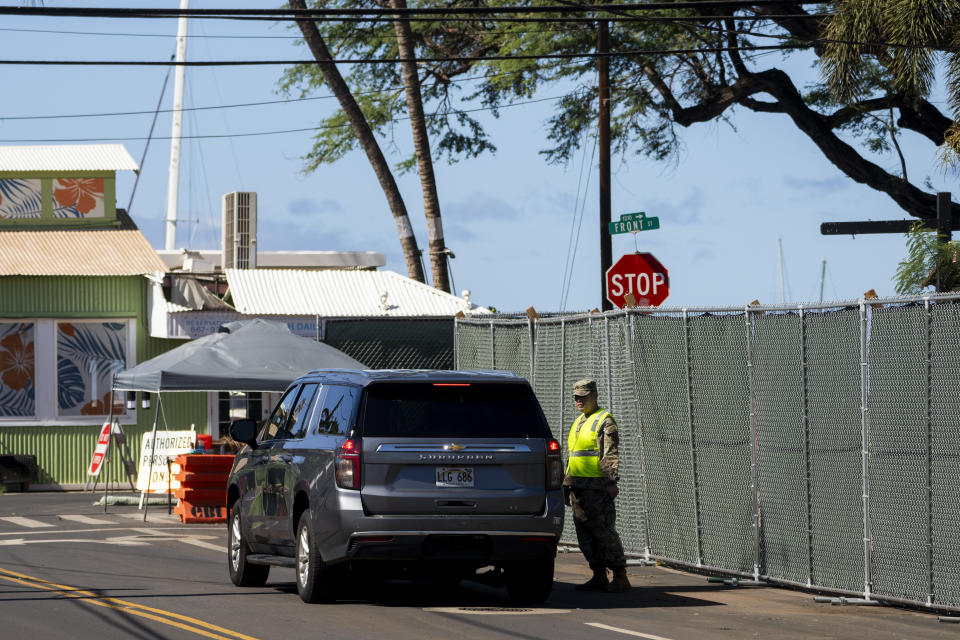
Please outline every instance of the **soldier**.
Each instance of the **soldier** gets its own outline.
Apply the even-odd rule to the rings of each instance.
[[[626,574],[626,561],[615,525],[616,514],[614,500],[618,494],[618,445],[619,437],[617,425],[609,411],[599,408],[596,382],[592,380],[579,380],[573,387],[574,402],[581,414],[574,422],[568,435],[568,462],[564,485],[565,504],[571,506],[579,545],[593,572],[593,577],[585,583],[577,586],[577,590],[599,590],[616,593],[627,591],[631,587]],[[607,567],[613,571],[613,582],[608,580]]]

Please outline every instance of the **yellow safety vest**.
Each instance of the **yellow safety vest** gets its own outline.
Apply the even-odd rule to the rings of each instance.
[[[567,475],[581,477],[605,477],[600,467],[596,436],[597,428],[611,414],[602,408],[598,410],[589,416],[582,416],[577,418],[571,427],[568,438],[568,454]],[[582,420],[583,424],[578,433],[577,426]],[[586,428],[588,421],[590,426]]]

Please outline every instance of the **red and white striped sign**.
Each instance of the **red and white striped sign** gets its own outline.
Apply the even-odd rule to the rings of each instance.
[[[105,422],[102,428],[97,441],[94,454],[87,474],[94,477],[98,475],[107,452],[110,438],[110,422]]]

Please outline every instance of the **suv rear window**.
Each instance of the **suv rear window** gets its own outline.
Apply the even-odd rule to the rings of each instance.
[[[362,435],[378,437],[403,437],[550,438],[550,431],[534,393],[528,386],[520,384],[474,383],[469,385],[455,385],[451,383],[382,383],[370,385],[364,393],[360,422]]]

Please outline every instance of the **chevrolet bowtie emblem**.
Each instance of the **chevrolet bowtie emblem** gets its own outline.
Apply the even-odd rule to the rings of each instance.
[[[449,444],[444,446],[444,450],[449,451],[453,451],[457,452],[461,451],[466,448],[464,445],[453,444]]]

